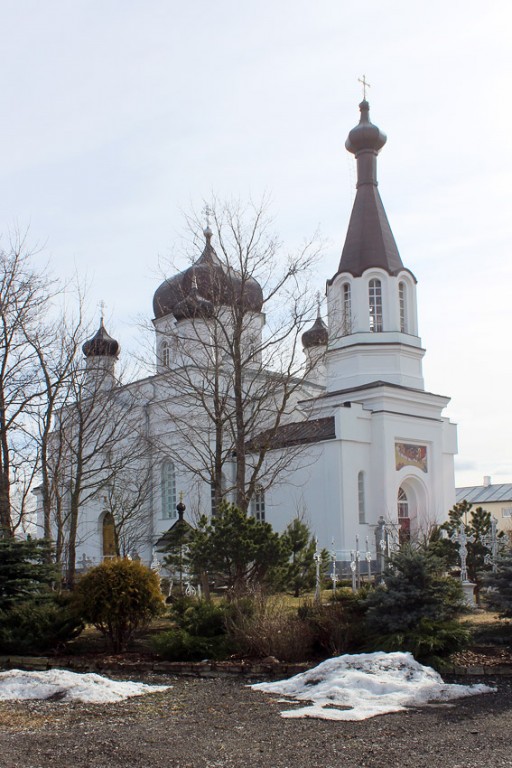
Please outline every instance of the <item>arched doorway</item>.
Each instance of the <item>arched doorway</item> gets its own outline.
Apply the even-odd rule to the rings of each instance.
[[[428,524],[428,512],[427,491],[423,482],[416,477],[409,476],[402,481],[397,492],[397,519],[399,531],[399,540],[401,544],[406,543],[417,537],[421,530],[427,528]]]
[[[110,559],[117,556],[116,546],[115,525],[113,516],[110,512],[106,512],[103,516],[102,525],[102,555],[103,559]]]

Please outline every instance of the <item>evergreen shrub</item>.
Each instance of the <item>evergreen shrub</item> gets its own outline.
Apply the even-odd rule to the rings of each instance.
[[[174,660],[193,661],[205,659],[222,659],[229,655],[231,649],[229,640],[226,633],[226,611],[229,607],[224,603],[216,604],[210,601],[183,596],[175,599],[171,606],[169,617],[175,626],[170,630],[161,633],[152,639],[152,646],[157,653],[167,660]]]
[[[127,559],[110,559],[93,568],[81,577],[75,590],[75,596],[77,608],[84,621],[93,624],[104,636],[112,651],[120,652],[126,649],[135,632],[146,627],[162,610],[164,605],[158,575],[140,562]]]
[[[0,653],[6,653],[25,654],[61,650],[66,643],[79,635],[84,627],[82,620],[73,609],[68,596],[62,595],[56,595],[51,599],[40,602],[34,600],[20,601],[8,611],[0,611]]]
[[[0,653],[39,653],[60,649],[65,643],[78,635],[83,628],[82,621],[73,609],[68,597],[56,591],[60,581],[60,571],[54,563],[51,544],[48,540],[28,538],[24,540],[4,538],[0,540]]]

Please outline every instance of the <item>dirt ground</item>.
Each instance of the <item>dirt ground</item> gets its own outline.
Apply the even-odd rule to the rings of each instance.
[[[55,701],[0,703],[0,768],[250,768],[360,768],[497,768],[512,765],[511,735],[512,725],[512,678],[486,678],[484,682],[498,685],[497,693],[470,697],[448,704],[430,706],[353,723],[300,719],[283,719],[278,713],[287,706],[270,695],[252,691],[243,680],[172,678],[146,674],[142,679],[147,682],[172,684],[171,690],[108,705],[72,704]],[[464,678],[464,683],[481,681]]]

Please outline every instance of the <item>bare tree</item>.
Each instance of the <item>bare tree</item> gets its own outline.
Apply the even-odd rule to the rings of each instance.
[[[50,465],[52,503],[55,511],[54,521],[57,538],[57,555],[66,560],[66,581],[70,587],[74,584],[76,568],[76,554],[79,537],[80,515],[86,504],[93,499],[103,502],[119,485],[121,475],[144,458],[145,448],[141,440],[137,439],[139,427],[137,417],[137,391],[114,380],[110,371],[103,369],[92,370],[77,359],[72,368],[65,404],[56,415],[54,429],[51,436]],[[135,495],[132,511],[140,506],[143,491],[139,488]]]
[[[269,487],[296,462],[300,440],[288,450],[276,452],[271,463],[266,461],[269,450],[279,446],[282,427],[291,420],[303,420],[307,415],[299,409],[298,400],[320,390],[307,382],[312,367],[318,360],[303,357],[301,339],[304,327],[314,311],[315,302],[308,283],[319,253],[315,240],[306,241],[298,253],[286,256],[279,241],[274,235],[264,206],[215,203],[210,211],[214,233],[209,227],[204,231],[206,245],[200,258],[189,268],[161,286],[154,299],[163,303],[156,320],[159,367],[167,386],[166,413],[174,431],[172,446],[161,446],[182,467],[210,485],[215,504],[230,493],[242,510],[246,510],[252,498]],[[200,224],[198,217],[191,217],[188,222],[199,241]],[[177,322],[169,323],[171,313]]]
[[[0,530],[2,536],[13,536],[16,529],[23,521],[36,474],[39,456],[34,439],[34,421],[44,393],[44,386],[41,380],[38,357],[33,342],[38,332],[38,328],[48,309],[53,289],[53,283],[36,272],[30,264],[30,256],[25,238],[16,233],[8,250],[0,250],[0,493]]]
[[[130,449],[130,460],[123,466],[117,467],[116,472],[111,481],[103,490],[102,500],[104,504],[104,508],[111,516],[114,532],[115,555],[120,557],[128,556],[138,551],[142,543],[150,542],[152,533],[151,512],[148,508],[148,502],[151,497],[152,468],[149,459],[149,453],[143,445],[139,445],[138,453]]]

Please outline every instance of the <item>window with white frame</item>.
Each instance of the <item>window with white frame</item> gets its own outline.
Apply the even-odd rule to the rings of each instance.
[[[263,488],[258,487],[251,501],[251,513],[254,518],[259,522],[265,522],[265,494]]]
[[[350,334],[352,329],[351,310],[351,287],[349,283],[344,283],[342,286],[342,326],[341,331],[342,335],[346,335]]]
[[[398,492],[397,505],[397,515],[399,520],[409,517],[409,505],[407,495],[403,488],[400,488]]]
[[[377,279],[373,279],[369,281],[369,324],[371,332],[382,332],[383,328],[382,301],[382,288],[381,281]]]
[[[365,481],[364,472],[360,471],[358,474],[358,517],[360,525],[366,523],[365,497]]]
[[[403,334],[408,332],[407,323],[407,285],[403,282],[399,282],[399,300],[400,322],[400,330]]]
[[[176,476],[174,463],[169,460],[165,460],[161,467],[161,485],[162,507],[162,518],[167,519],[173,519],[177,517],[176,504]]]
[[[506,507],[508,508],[501,508],[502,518],[512,517],[512,507]]]
[[[164,341],[162,344],[161,353],[161,359],[163,367],[169,367],[171,362],[171,347],[168,341]]]

